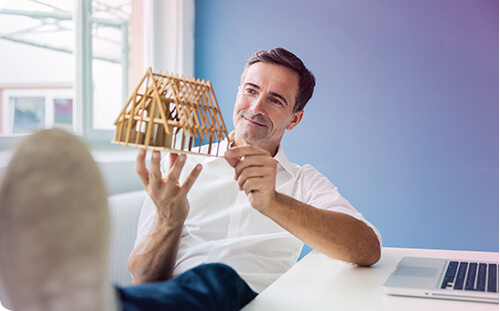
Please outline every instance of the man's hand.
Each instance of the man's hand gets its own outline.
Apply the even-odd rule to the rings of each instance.
[[[160,167],[161,155],[159,151],[154,151],[151,159],[150,170],[147,169],[145,161],[146,149],[141,149],[138,154],[136,162],[136,171],[155,206],[157,212],[154,225],[149,234],[139,245],[135,247],[128,261],[128,267],[133,276],[133,284],[167,280],[172,278],[184,222],[189,212],[189,204],[187,198],[187,194],[197,178],[201,170],[201,165],[197,165],[181,186],[178,182],[179,177],[186,160],[186,155],[170,154],[170,169],[165,179],[162,178]]]
[[[229,164],[235,168],[235,178],[238,182],[240,189],[246,193],[250,203],[256,209],[263,212],[275,203],[276,199],[276,193],[275,188],[277,161],[266,151],[251,145],[245,145],[230,149],[225,153],[225,157]]]
[[[182,225],[187,217],[189,210],[189,204],[187,198],[188,193],[200,173],[202,167],[199,163],[193,170],[182,185],[178,184],[178,180],[186,159],[186,155],[170,154],[170,169],[168,174],[165,179],[162,178],[160,166],[161,155],[159,151],[153,151],[149,172],[146,166],[145,161],[146,153],[146,149],[141,149],[138,154],[136,162],[136,172],[140,178],[144,186],[155,205],[157,210],[157,216],[156,221],[162,224],[166,224],[175,226]]]

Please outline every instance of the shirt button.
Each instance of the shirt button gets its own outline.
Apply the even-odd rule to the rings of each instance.
[[[237,229],[237,225],[235,224],[231,224],[230,226],[230,230],[234,230],[233,231]]]

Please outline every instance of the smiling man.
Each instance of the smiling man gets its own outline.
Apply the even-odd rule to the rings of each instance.
[[[301,121],[304,111],[294,109],[295,97],[299,89],[299,75],[289,68],[271,63],[258,62],[247,67],[243,74],[234,109],[233,121],[236,129],[235,146],[250,144],[267,151],[274,156],[286,130],[292,130]]]
[[[241,78],[233,113],[234,130],[230,135],[232,144],[223,158],[177,155],[171,154],[160,163],[160,152],[153,152],[149,171],[145,165],[146,152],[142,149],[138,154],[136,170],[149,194],[141,213],[136,246],[129,259],[129,267],[135,283],[141,283],[168,279],[202,263],[221,262],[233,267],[255,291],[260,292],[285,272],[297,261],[304,243],[333,258],[368,267],[380,259],[381,237],[376,228],[363,218],[326,177],[309,165],[299,166],[288,161],[281,145],[283,135],[297,126],[304,116],[304,107],[311,97],[315,84],[314,76],[294,54],[282,48],[256,52],[249,58]]]

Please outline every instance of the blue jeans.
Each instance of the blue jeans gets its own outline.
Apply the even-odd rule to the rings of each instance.
[[[239,310],[257,295],[235,271],[227,265],[216,263],[201,265],[185,272],[168,281],[142,284],[141,285],[122,288],[117,288],[122,305],[123,311],[135,311],[142,310],[146,311],[167,310],[212,310],[216,311],[229,310]]]

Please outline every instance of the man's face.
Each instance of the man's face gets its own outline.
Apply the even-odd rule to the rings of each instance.
[[[264,149],[274,155],[286,129],[291,130],[299,123],[303,115],[303,111],[294,112],[295,99],[299,86],[299,75],[291,69],[280,65],[258,62],[247,68],[243,73],[236,100],[233,115],[233,121],[236,131],[236,145],[247,143]]]

